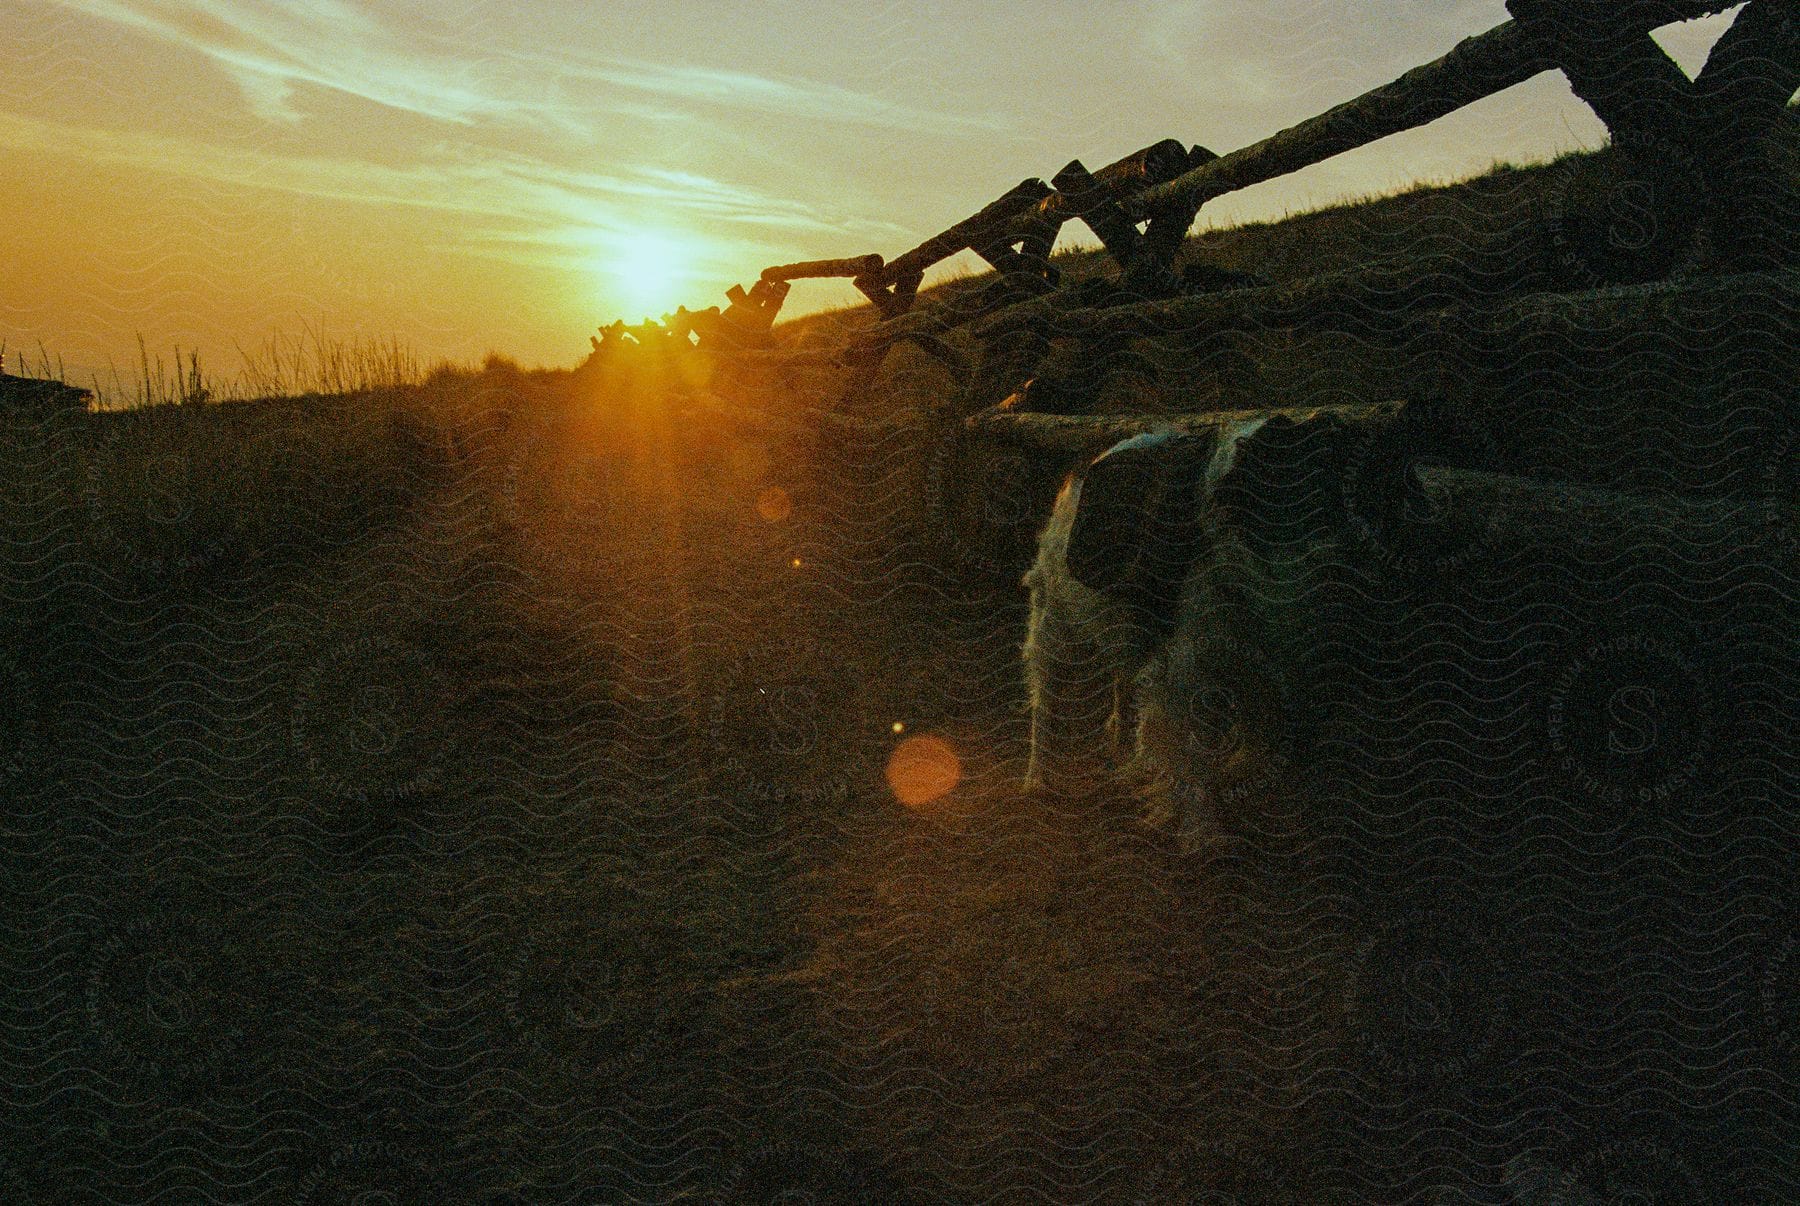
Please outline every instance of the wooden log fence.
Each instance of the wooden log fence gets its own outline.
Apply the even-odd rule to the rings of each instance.
[[[1676,552],[1688,568],[1731,565],[1770,540],[1764,509],[1754,500],[1644,495],[1482,471],[1427,465],[1418,469],[1420,488],[1452,518],[1487,531],[1491,542],[1552,550],[1564,557],[1618,560],[1651,552]]]
[[[1105,308],[1066,308],[1053,296],[1019,304],[984,317],[972,326],[977,339],[989,340],[1022,328],[1053,332],[1057,337],[1091,340],[1113,337],[1206,335],[1266,327],[1364,331],[1372,318],[1417,312],[1420,308],[1485,298],[1500,290],[1513,290],[1543,279],[1538,266],[1515,255],[1443,255],[1423,258],[1406,267],[1342,272],[1304,279],[1296,283],[1129,303]]]
[[[1453,290],[1439,290],[1437,309],[1409,305],[1423,295],[1407,291],[1408,278],[1391,277],[1392,293],[1363,282],[1370,308],[1360,311],[1345,300],[1354,294],[1327,279],[1264,292],[1260,305],[1230,297],[1175,299],[1073,316],[1084,337],[1109,341],[1222,328],[1243,330],[1259,322],[1324,330],[1354,328],[1353,334],[1394,347],[1427,347],[1438,350],[1473,341],[1542,356],[1555,363],[1573,363],[1594,345],[1658,340],[1662,355],[1674,357],[1700,332],[1758,340],[1764,347],[1800,344],[1800,270],[1793,269],[1580,292],[1534,292],[1498,296],[1473,288],[1452,302]],[[1058,454],[1099,448],[1114,440],[1159,429],[1197,431],[1243,414],[1232,410],[1196,408],[1173,414],[1102,415],[1039,413],[1022,394],[968,416],[963,425],[970,435]],[[1454,390],[1448,381],[1431,391],[1435,397]]]
[[[664,316],[674,346],[737,353],[773,347],[772,327],[793,281],[847,277],[881,316],[843,360],[852,371],[843,398],[852,401],[868,387],[895,342],[913,341],[968,382],[964,414],[991,402],[993,391],[1022,384],[1047,346],[1046,337],[1094,341],[1128,335],[1243,329],[1260,324],[1324,325],[1356,321],[1370,312],[1442,307],[1499,291],[1543,289],[1528,263],[1415,263],[1405,270],[1339,273],[1291,285],[1185,295],[1172,263],[1193,220],[1206,203],[1429,123],[1550,70],[1560,70],[1608,128],[1630,171],[1653,188],[1659,231],[1681,238],[1711,215],[1722,261],[1735,270],[1769,269],[1785,257],[1779,198],[1770,198],[1766,141],[1788,119],[1787,100],[1800,85],[1800,48],[1793,0],[1750,0],[1716,47],[1702,73],[1691,82],[1650,37],[1655,28],[1733,8],[1727,0],[1506,0],[1511,19],[1390,82],[1250,146],[1224,155],[1166,138],[1092,172],[1075,159],[1046,181],[1028,177],[981,209],[891,260],[875,254],[770,266],[749,290],[733,285],[726,308]],[[1098,309],[1061,290],[1048,256],[1064,224],[1079,220],[1091,229],[1120,271],[1128,301]],[[914,310],[924,275],[935,263],[971,250],[996,269],[996,283],[961,302]],[[593,341],[597,355],[628,346],[659,345],[652,332],[615,323]],[[968,325],[982,353],[972,362],[944,340],[952,330]],[[1722,217],[1743,210],[1743,225]]]
[[[963,424],[970,433],[1024,448],[1091,455],[1123,439],[1154,432],[1199,433],[1258,417],[1283,418],[1298,422],[1329,415],[1350,423],[1368,423],[1398,415],[1406,404],[1397,402],[1268,408],[1251,411],[1225,410],[1160,414],[1109,415],[1065,415],[984,411],[968,417]]]

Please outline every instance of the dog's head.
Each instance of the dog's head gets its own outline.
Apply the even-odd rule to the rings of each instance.
[[[1230,425],[1203,432],[1158,431],[1125,439],[1102,453],[1076,474],[1070,488],[1078,491],[1066,554],[1069,575],[1082,585],[1141,609],[1149,628],[1166,631],[1176,617],[1183,581],[1206,544],[1203,517],[1206,486],[1224,471],[1237,441],[1251,430]]]

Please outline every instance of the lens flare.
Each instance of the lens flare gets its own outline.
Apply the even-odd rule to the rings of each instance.
[[[962,762],[953,747],[940,736],[924,735],[906,738],[892,751],[886,768],[885,777],[897,800],[906,807],[917,808],[930,804],[946,796],[960,784],[963,773]]]
[[[770,487],[760,493],[757,500],[757,511],[764,520],[771,523],[779,523],[788,519],[792,512],[792,501],[788,492],[779,487]]]

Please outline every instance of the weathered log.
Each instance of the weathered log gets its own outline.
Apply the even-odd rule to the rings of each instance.
[[[1800,345],[1800,270],[1685,279],[1576,293],[1543,292],[1471,299],[1451,307],[1372,313],[1350,337],[1301,330],[1288,337],[1280,365],[1239,377],[1230,343],[1204,362],[1207,372],[1190,382],[1191,360],[1164,346],[1151,352],[1188,362],[1147,391],[1135,408],[1150,415],[1137,428],[1173,412],[1203,414],[1209,408],[1258,409],[1294,398],[1373,403],[1398,392],[1434,400],[1517,455],[1516,468],[1544,476],[1629,490],[1707,492],[1763,474],[1771,436],[1783,430],[1786,350]],[[1056,407],[1054,353],[1023,397],[980,421]],[[1062,345],[1073,361],[1100,363],[1126,339],[1103,337]],[[1042,416],[1026,426],[1056,432],[1068,426],[1060,416]],[[1074,406],[1088,411],[1100,392],[1090,381]],[[1325,327],[1346,325],[1347,314],[1331,311]],[[1012,387],[1035,372],[1013,365]],[[1116,425],[1117,416],[1081,417],[1082,421]],[[1047,385],[1049,401],[1033,396]]]
[[[1416,471],[1423,493],[1448,513],[1484,530],[1490,543],[1550,549],[1571,560],[1596,556],[1665,556],[1673,550],[1691,567],[1698,559],[1737,561],[1768,533],[1764,510],[1756,499],[1704,499],[1631,493],[1462,468],[1422,465]]]
[[[1133,217],[1145,217],[1178,202],[1200,206],[1215,198],[1291,173],[1391,135],[1419,127],[1563,64],[1567,49],[1558,42],[1559,25],[1547,20],[1513,20],[1458,44],[1449,53],[1355,99],[1264,140],[1193,169],[1170,182],[1149,189],[1126,205]],[[1586,0],[1575,7],[1594,12],[1606,11],[1611,30],[1645,33],[1661,24],[1703,16],[1731,6],[1718,0],[1637,0],[1608,4]],[[1559,12],[1569,7],[1565,0],[1558,0]]]
[[[1015,249],[1007,244],[990,244],[971,249],[998,273],[1004,275],[1026,275],[1045,280],[1053,284],[1060,280],[1060,272],[1050,264],[1048,253],[1034,250],[1039,244],[1034,241],[1032,249]]]
[[[1053,250],[1058,231],[1054,229],[1040,226],[1025,234],[1019,241],[1020,250],[1022,255],[1047,262]]]
[[[590,336],[590,343],[594,356],[610,355],[627,342],[624,337],[625,327],[623,320],[615,320],[611,325],[598,328],[598,337]]]
[[[1283,418],[1298,422],[1329,415],[1349,423],[1365,423],[1394,417],[1405,407],[1401,401],[1362,405],[1337,405],[1154,415],[1053,415],[988,409],[968,417],[964,426],[973,435],[1030,448],[1075,453],[1094,451],[1130,437],[1158,431],[1201,433],[1260,417]]]
[[[1151,187],[1174,179],[1192,166],[1189,154],[1177,140],[1167,139],[1139,150],[1092,173],[1090,179],[1103,188],[1112,200],[1122,202]],[[1074,202],[1058,185],[1058,191],[1046,196],[1020,218],[1010,233],[1017,238],[1037,238],[1046,230],[1051,231],[1051,239],[1064,222],[1082,216]]]
[[[1053,182],[1057,189],[1019,217],[996,243],[1003,252],[1017,243],[1021,255],[1003,259],[983,254],[998,270],[1033,270],[1050,277],[1047,261],[1063,223],[1073,219],[1085,219],[1120,264],[1146,264],[1151,257],[1166,267],[1193,217],[1191,213],[1172,238],[1167,231],[1174,212],[1166,209],[1152,217],[1151,227],[1163,227],[1157,238],[1147,244],[1120,204],[1151,186],[1171,180],[1213,153],[1198,147],[1188,152],[1177,140],[1167,139],[1142,149],[1089,174],[1078,159],[1066,167]]]
[[[975,336],[985,340],[1022,327],[1042,330],[1059,337],[1146,336],[1255,329],[1260,326],[1305,326],[1317,329],[1366,330],[1374,318],[1405,315],[1459,301],[1477,301],[1495,294],[1544,283],[1540,268],[1532,259],[1502,250],[1480,254],[1442,255],[1400,267],[1328,274],[1295,283],[1133,303],[1100,309],[1072,309],[1055,296],[1018,304],[975,323]]]
[[[690,311],[683,305],[672,315],[665,315],[662,321],[670,330],[684,337],[691,333],[703,338],[714,330],[721,316],[719,308],[715,306],[698,311]]]
[[[1145,230],[1146,250],[1151,261],[1166,267],[1171,265],[1198,213],[1201,204],[1196,200],[1183,200],[1152,214]],[[1219,156],[1204,146],[1196,145],[1188,150],[1183,171],[1195,169],[1217,160]]]
[[[787,281],[806,279],[867,276],[881,272],[884,266],[883,258],[878,253],[853,257],[799,262],[764,268],[759,279],[766,281]]]
[[[1573,366],[1590,364],[1596,343],[1627,341],[1667,358],[1694,354],[1694,340],[1717,341],[1733,313],[1770,335],[1800,323],[1800,272],[1781,272],[1693,278],[1653,285],[1569,293],[1548,290],[1524,268],[1531,261],[1495,256],[1486,264],[1447,259],[1413,269],[1338,274],[1285,286],[1234,290],[1215,294],[1094,309],[1069,309],[1055,296],[1011,308],[975,325],[975,337],[996,343],[1033,330],[1042,339],[1067,339],[1083,361],[1103,366],[1106,348],[1124,339],[1165,336],[1185,341],[1201,334],[1276,329],[1354,336],[1362,347],[1418,357],[1417,370],[1457,375],[1447,348],[1481,359],[1476,344],[1507,364],[1526,346],[1537,356]],[[1034,373],[1026,362],[1010,382],[988,382],[987,394],[1003,394]],[[1098,392],[1090,381],[1085,396]]]
[[[1474,301],[1419,315],[1416,321],[1448,333],[1497,332],[1512,340],[1530,335],[1534,340],[1569,338],[1620,340],[1659,332],[1674,342],[1710,336],[1729,326],[1788,329],[1800,337],[1800,269],[1757,273],[1705,276],[1640,286],[1613,287],[1582,292],[1545,292]]]
[[[1713,493],[1728,489],[1753,492],[1768,463],[1770,445],[1792,422],[1787,367],[1800,340],[1800,272],[1696,277],[1566,295],[1540,294],[1469,304],[1420,318],[1397,331],[1408,380],[1426,396],[1442,396],[1464,415],[1520,453],[1519,469],[1541,476],[1632,490]]]
[[[1299,170],[1390,135],[1421,126],[1557,66],[1554,41],[1527,23],[1512,21],[1482,35],[1464,40],[1445,56],[1346,103],[1255,144],[1194,168],[1172,181],[1145,191],[1126,208],[1143,217],[1178,204],[1204,205],[1207,201]]]
[[[998,311],[1035,297],[1054,296],[1055,286],[1049,281],[1027,275],[995,276],[926,309],[909,312],[880,322],[862,334],[858,343],[871,349],[919,334],[939,335]]]
[[[715,306],[699,311],[678,312],[687,327],[698,339],[700,346],[705,347],[714,339],[728,336],[721,336],[722,315],[719,308]]]
[[[1636,148],[1658,148],[1666,154],[1681,147],[1695,92],[1688,78],[1650,36],[1647,25],[1621,25],[1619,15],[1610,10],[1600,11],[1591,6],[1545,5],[1543,0],[1507,0],[1513,16],[1554,36],[1559,64],[1574,92],[1604,121],[1615,145]]]
[[[1116,197],[1123,198],[1174,178],[1188,167],[1188,153],[1177,139],[1164,139],[1102,167],[1093,173],[1095,179],[1110,189]]]
[[[927,268],[961,251],[975,247],[993,248],[1015,218],[1051,192],[1041,179],[1032,178],[1023,181],[971,217],[958,223],[876,270],[856,276],[852,283],[875,305],[885,320],[906,314],[910,310]],[[866,388],[892,340],[863,344],[858,354],[867,364],[861,379],[851,385],[853,394]]]
[[[852,402],[866,395],[889,349],[897,342],[912,341],[952,370],[961,379],[968,380],[977,395],[995,361],[993,349],[984,350],[980,361],[981,371],[971,375],[966,360],[957,352],[954,360],[943,353],[951,352],[940,336],[984,313],[1055,288],[1053,279],[1027,272],[998,275],[986,284],[961,293],[937,306],[892,316],[866,332],[845,353],[844,362],[855,370],[844,388],[844,402]]]
[[[1760,124],[1778,120],[1796,91],[1800,91],[1800,12],[1792,0],[1751,0],[1716,44],[1695,83],[1705,104],[1751,113]]]
[[[672,349],[677,342],[686,343],[686,333],[678,334],[654,319],[626,327],[626,331],[639,346],[648,349],[661,350]]]
[[[770,329],[791,287],[786,281],[764,279],[756,282],[747,293],[741,286],[734,285],[726,292],[730,305],[721,316],[724,321],[750,333],[763,334]]]
[[[1717,14],[1735,6],[1743,0],[1507,0],[1507,9],[1518,19],[1529,21],[1548,21],[1566,24],[1584,23],[1594,27],[1626,32],[1647,32],[1666,25]]]
[[[1047,196],[1051,190],[1041,179],[1033,178],[1023,181],[975,214],[961,221],[886,264],[880,272],[866,274],[871,280],[890,285],[923,272],[936,263],[977,244],[989,244],[1017,217]]]
[[[1049,281],[1026,274],[996,276],[989,284],[972,292],[968,297],[948,300],[941,304],[887,318],[861,335],[851,354],[856,357],[878,356],[895,343],[921,336],[937,337],[991,313],[1004,314],[1035,296],[1047,301],[1054,299],[1054,285]]]

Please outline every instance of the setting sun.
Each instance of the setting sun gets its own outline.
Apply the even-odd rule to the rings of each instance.
[[[620,316],[630,322],[667,313],[689,300],[695,284],[697,256],[692,241],[660,230],[642,230],[619,235],[603,249],[599,262],[605,303],[617,307]]]

